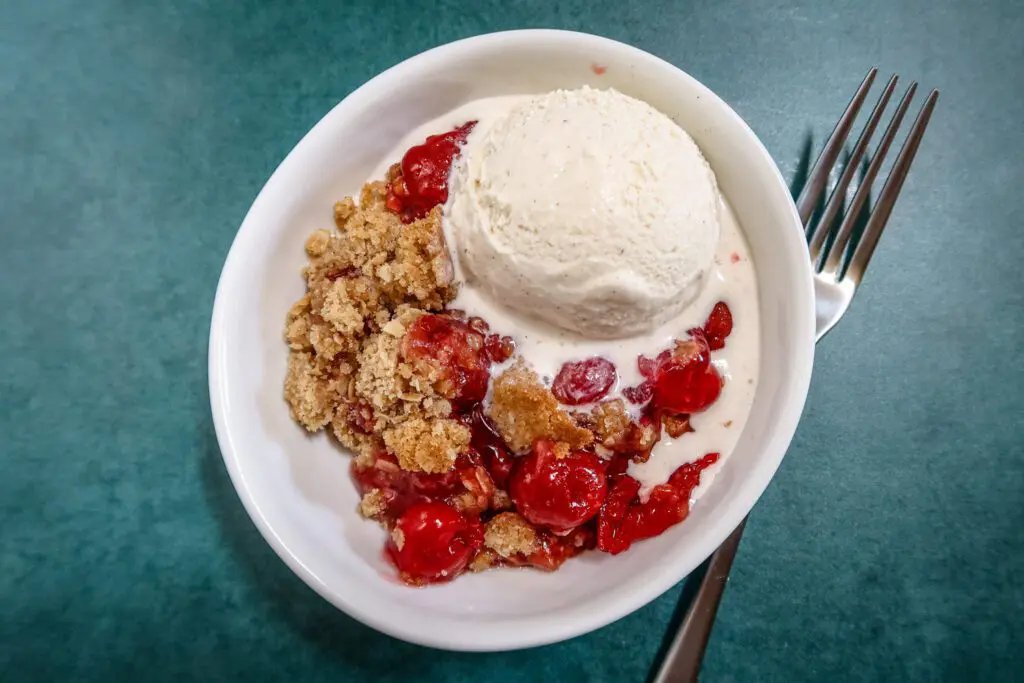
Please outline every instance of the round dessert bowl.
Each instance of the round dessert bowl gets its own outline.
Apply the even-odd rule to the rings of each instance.
[[[212,320],[209,357],[211,403],[218,439],[230,475],[244,506],[263,536],[294,572],[323,597],[354,618],[400,639],[445,649],[487,651],[535,646],[565,639],[599,628],[645,605],[685,577],[717,547],[751,509],[774,475],[795,431],[809,387],[814,345],[813,286],[800,223],[786,185],[765,148],[734,111],[704,86],[674,66],[633,47],[592,35],[548,30],[528,30],[485,35],[442,46],[409,59],[369,81],[329,112],[283,161],[257,197],[238,231],[220,278]],[[570,561],[555,573],[524,569],[501,569],[461,576],[452,583],[417,589],[400,584],[381,555],[383,529],[357,515],[358,494],[349,477],[350,458],[325,433],[311,436],[291,420],[282,394],[288,351],[281,335],[287,310],[303,293],[304,240],[313,230],[331,226],[333,202],[357,192],[402,137],[416,127],[474,99],[498,95],[536,93],[585,85],[614,88],[651,104],[679,123],[699,144],[745,233],[757,270],[761,317],[760,376],[752,409],[737,446],[685,522],[614,557],[594,550]]]

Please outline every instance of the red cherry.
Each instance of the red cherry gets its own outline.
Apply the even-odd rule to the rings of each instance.
[[[689,490],[679,491],[670,485],[665,484],[654,487],[645,503],[631,507],[624,519],[620,531],[621,537],[629,543],[659,535],[671,527],[685,519],[689,509]]]
[[[481,401],[486,396],[490,362],[484,350],[484,336],[473,329],[466,323],[444,315],[426,314],[419,317],[410,325],[403,342],[402,352],[405,358],[412,361],[423,360],[442,370],[444,374],[439,381],[441,391],[448,399],[458,403],[473,403]]]
[[[725,302],[720,301],[714,306],[712,311],[704,325],[703,331],[711,350],[717,350],[723,348],[726,342],[726,338],[731,334],[733,326],[733,321],[731,312],[728,306]]]
[[[507,486],[508,481],[516,461],[514,457],[506,448],[494,448],[488,451],[485,462],[488,470],[496,486],[500,488]]]
[[[668,484],[677,490],[681,491],[685,490],[688,497],[691,490],[699,485],[701,472],[708,467],[718,461],[720,454],[716,452],[712,452],[705,455],[696,461],[682,465],[676,469],[670,477]]]
[[[642,355],[638,357],[638,368],[641,375],[648,379],[653,379],[659,366],[671,356],[671,350],[663,350],[656,358],[652,358]]]
[[[681,522],[687,517],[692,490],[699,484],[701,472],[719,459],[719,453],[709,453],[694,462],[685,464],[676,469],[666,483],[655,487],[645,503],[631,507],[623,522],[620,533],[630,543],[659,535],[671,527]]]
[[[622,475],[616,479],[598,515],[597,522],[597,548],[615,555],[628,549],[630,543],[620,533],[620,528],[632,502],[636,497],[641,485],[638,481],[627,475]]]
[[[448,178],[453,160],[459,153],[462,145],[477,122],[471,121],[456,129],[439,135],[429,136],[423,144],[410,148],[403,157],[400,167],[402,172],[389,184],[385,207],[394,212],[401,214],[402,221],[406,223],[426,216],[432,208],[448,200]]]
[[[512,473],[509,483],[509,492],[519,512],[529,521],[557,532],[570,530],[588,520],[598,512],[605,498],[607,486],[603,463],[595,454],[583,451],[574,451],[562,458],[557,458],[551,442],[539,440],[529,454],[521,458]]]
[[[594,402],[605,396],[614,384],[617,378],[616,368],[611,361],[597,356],[580,361],[564,363],[552,384],[552,392],[561,403],[567,405],[577,405]]]
[[[722,380],[713,366],[705,367],[672,359],[660,371],[655,385],[654,402],[659,408],[679,413],[691,414],[703,411],[716,401],[722,389]]]
[[[511,337],[494,334],[490,334],[486,337],[485,344],[485,349],[488,356],[493,363],[502,363],[508,360],[513,354],[515,350],[515,342]]]
[[[387,555],[398,570],[404,581],[415,584],[449,581],[463,571],[483,544],[483,529],[479,523],[470,521],[454,509],[442,503],[430,502],[413,505],[397,520],[394,531],[386,546]]]
[[[721,391],[722,381],[716,370],[710,363],[710,350],[701,330],[691,331],[692,339],[677,343],[671,356],[659,364],[654,381],[654,395],[652,403],[657,408],[674,412],[688,414],[702,411],[711,405],[718,397]]]
[[[469,318],[465,321],[469,327],[478,332],[485,335],[489,332],[490,328],[489,324],[484,319],[477,316],[474,316]]]
[[[623,395],[630,403],[638,405],[643,405],[650,401],[653,396],[653,386],[650,381],[645,381],[635,387],[628,387],[622,390]]]

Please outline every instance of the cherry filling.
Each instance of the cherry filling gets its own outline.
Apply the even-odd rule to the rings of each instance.
[[[354,460],[352,467],[352,475],[361,494],[365,494],[372,490],[379,490],[384,508],[381,513],[384,518],[392,520],[414,505],[427,502],[441,501],[471,515],[478,515],[489,506],[494,493],[494,486],[489,474],[479,461],[479,457],[473,451],[460,455],[451,471],[439,474],[413,472],[400,468],[396,459],[389,453],[381,451],[370,465],[361,465]]]
[[[440,374],[435,386],[441,395],[457,404],[465,406],[480,402],[486,394],[491,361],[485,350],[485,336],[466,323],[445,315],[426,314],[417,318],[409,327],[403,341],[402,354],[405,359],[414,363],[427,363]]]
[[[616,368],[611,361],[597,356],[580,361],[564,363],[552,384],[552,393],[564,405],[579,405],[594,402],[606,396],[613,386],[617,378]]]
[[[453,161],[477,122],[471,121],[451,131],[428,137],[423,144],[410,148],[403,157],[398,172],[391,177],[387,189],[386,207],[391,211],[400,215],[403,222],[408,223],[426,216],[433,207],[446,203],[448,196],[448,179]]]
[[[478,405],[463,419],[471,430],[471,446],[474,451],[479,454],[495,486],[500,489],[506,489],[509,478],[516,460],[494,426],[484,413],[482,407]]]
[[[448,505],[438,502],[424,502],[412,506],[397,519],[386,547],[386,553],[405,581],[416,584],[444,582],[452,579],[463,571],[483,545],[483,528],[479,522],[471,520]]]
[[[488,356],[493,363],[502,363],[508,360],[515,353],[515,343],[511,337],[494,334],[490,334],[486,337],[485,344],[485,350]]]
[[[721,391],[721,378],[713,367],[703,368],[674,361],[661,372],[655,385],[654,403],[660,408],[680,413],[690,414],[703,411],[717,399]]]
[[[596,534],[592,524],[585,524],[575,528],[564,535],[558,535],[542,530],[538,534],[539,548],[528,555],[518,555],[504,560],[503,564],[514,566],[528,566],[547,571],[553,571],[559,568],[566,560],[579,554],[585,550],[596,548]]]
[[[623,396],[631,403],[639,405],[643,405],[649,402],[653,396],[653,387],[651,383],[646,381],[635,387],[627,387],[623,389]]]
[[[675,413],[688,414],[704,410],[717,400],[722,388],[722,380],[717,371],[710,363],[710,351],[724,348],[727,337],[732,333],[733,321],[731,311],[725,301],[716,303],[703,327],[689,329],[689,340],[677,341],[674,349],[665,350],[653,358],[642,355],[638,357],[638,370],[645,379],[640,385],[623,389],[623,396],[632,403],[642,405],[652,402],[654,408]]]
[[[733,321],[731,311],[726,303],[720,301],[716,303],[703,328],[703,331],[711,350],[718,350],[725,347],[726,339],[731,333],[733,326]]]
[[[700,483],[700,473],[719,459],[719,453],[709,453],[696,461],[679,467],[666,482],[653,488],[646,502],[639,502],[638,494],[641,484],[625,473],[617,476],[597,517],[597,548],[616,555],[627,550],[634,542],[659,535],[671,527],[683,521],[688,514],[690,497],[693,489]]]
[[[668,358],[659,362],[653,377],[653,392],[652,403],[656,408],[677,413],[689,414],[706,410],[718,397],[722,388],[722,380],[717,371],[710,363],[710,349],[702,331],[696,329],[689,340],[677,343],[675,348]]]
[[[584,451],[573,451],[559,458],[552,443],[538,439],[530,453],[520,459],[512,473],[508,490],[520,514],[530,522],[558,532],[568,531],[587,521],[598,512],[607,492],[607,486],[603,463],[595,454]]]

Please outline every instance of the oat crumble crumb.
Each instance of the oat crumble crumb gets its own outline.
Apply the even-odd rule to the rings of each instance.
[[[373,466],[376,460],[376,452],[367,450],[367,451],[358,451],[354,460],[354,464],[357,468],[364,469]]]
[[[306,294],[292,306],[287,315],[285,331],[285,339],[292,350],[307,351],[312,349],[309,334],[310,296]]]
[[[356,206],[352,197],[348,197],[334,204],[334,219],[337,228],[341,229],[356,210]]]
[[[538,536],[534,527],[524,518],[520,514],[513,512],[503,512],[492,519],[486,524],[484,539],[485,546],[492,549],[504,558],[510,558],[516,555],[529,555],[537,550],[539,546]]]
[[[362,516],[368,519],[377,519],[385,512],[386,506],[386,500],[384,492],[379,489],[371,489],[365,493],[361,500],[359,507],[359,511]]]
[[[385,445],[398,459],[400,467],[407,470],[431,473],[444,473],[452,468],[458,455],[467,449],[470,443],[471,434],[469,429],[455,419],[425,419],[418,416],[407,420],[395,427],[385,430],[383,436]]]
[[[667,413],[662,416],[662,424],[665,432],[673,438],[679,438],[685,434],[694,431],[690,423],[689,415],[676,415]]]
[[[625,408],[625,403],[620,399],[606,401],[594,407],[591,413],[593,429],[598,443],[606,448],[613,449],[627,436],[633,422]]]
[[[485,547],[474,557],[469,566],[470,571],[478,573],[501,565],[503,559],[494,551]]]
[[[305,250],[308,256],[312,258],[322,257],[327,252],[331,239],[331,233],[325,230],[318,230],[307,238],[305,245]]]
[[[381,439],[377,434],[368,434],[356,428],[349,420],[350,407],[346,404],[340,404],[336,410],[331,423],[331,430],[335,437],[342,446],[352,451],[356,455],[357,464],[364,465],[373,464],[374,454],[383,448]]]
[[[396,548],[400,551],[404,546],[405,542],[405,538],[404,533],[397,527],[391,530],[391,536]]]
[[[491,507],[495,510],[510,510],[514,507],[511,498],[508,493],[501,489],[497,489],[492,493]]]

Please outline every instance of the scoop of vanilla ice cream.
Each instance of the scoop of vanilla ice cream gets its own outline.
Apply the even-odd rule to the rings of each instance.
[[[481,121],[468,140],[450,178],[451,195],[445,217],[466,279],[502,304],[590,338],[620,338],[646,332],[678,315],[699,293],[712,266],[720,231],[716,178],[692,138],[666,116],[645,103],[613,90],[584,89],[552,92],[522,101],[500,116]]]

